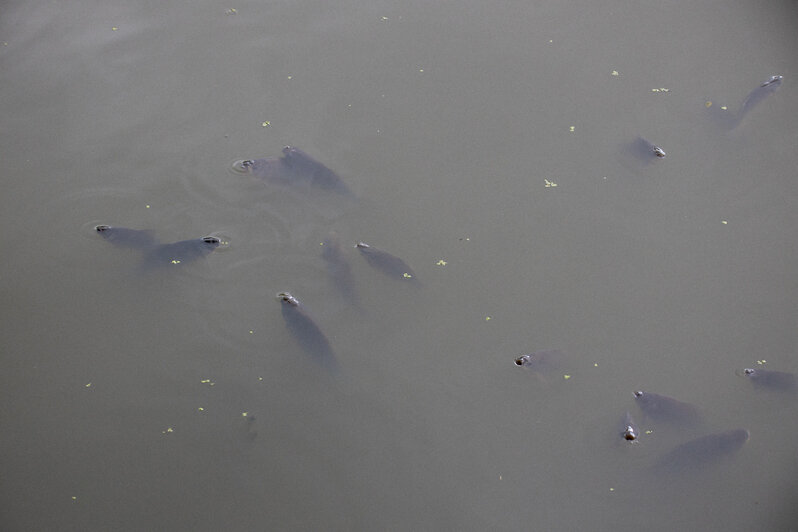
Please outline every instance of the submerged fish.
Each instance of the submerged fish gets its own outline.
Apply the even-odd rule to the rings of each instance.
[[[639,152],[640,156],[645,158],[647,160],[653,160],[657,158],[666,158],[666,152],[660,147],[639,136],[633,143],[635,149]]]
[[[279,157],[245,160],[237,164],[239,170],[270,182],[292,185],[304,185],[337,192],[346,195],[351,195],[351,191],[337,174],[296,147],[287,146],[282,149],[283,156]]]
[[[412,281],[416,280],[415,272],[401,259],[384,251],[375,248],[363,242],[358,242],[355,246],[360,252],[371,266],[394,278],[401,279],[406,279]]]
[[[95,227],[96,231],[104,238],[113,244],[121,247],[136,248],[142,249],[156,245],[156,241],[152,230],[138,230],[101,224]]]
[[[563,369],[564,359],[564,354],[559,349],[552,349],[550,350],[542,350],[534,352],[530,354],[520,356],[515,359],[516,365],[525,367],[533,371],[543,373],[559,372]]]
[[[661,458],[655,465],[655,469],[661,472],[677,473],[700,469],[729,455],[740,449],[749,438],[750,434],[747,429],[735,429],[703,436],[679,445]]]
[[[647,417],[654,421],[660,421],[673,424],[678,424],[688,426],[694,426],[701,423],[701,417],[697,409],[694,405],[687,403],[662,395],[641,391],[635,391],[634,395],[637,403],[640,408]]]
[[[305,352],[311,355],[321,364],[331,369],[335,368],[337,364],[335,355],[329,342],[324,334],[312,318],[303,304],[289,292],[281,292],[276,296],[281,302],[282,315],[289,331],[295,340]]]
[[[783,76],[779,75],[773,75],[749,93],[741,105],[739,110],[735,115],[723,110],[710,108],[722,126],[730,130],[735,128],[740,125],[748,113],[758,104],[772,94],[778,91],[782,84],[783,80]]]
[[[627,411],[623,419],[622,424],[622,431],[620,432],[621,436],[624,440],[632,442],[637,440],[639,436],[639,430],[637,425],[634,421],[630,413]]]
[[[635,171],[645,167],[653,162],[666,156],[665,151],[660,147],[652,143],[638,135],[634,140],[623,145],[620,150],[621,162],[629,169]]]
[[[795,374],[784,372],[761,369],[747,368],[743,370],[743,375],[753,383],[759,387],[780,391],[788,391],[793,392],[798,390],[798,379]]]
[[[182,264],[190,262],[205,256],[222,244],[221,239],[211,236],[163,244],[159,244],[154,237],[152,230],[138,230],[99,224],[95,229],[107,240],[116,245],[130,248],[139,249],[144,252],[144,265],[150,267],[154,266]]]
[[[201,258],[209,254],[213,251],[221,244],[221,240],[217,237],[213,236],[207,236],[200,238],[180,241],[172,243],[158,245],[151,249],[145,256],[146,263],[154,266],[163,265],[173,265],[184,264]]]
[[[353,307],[359,308],[359,299],[356,290],[350,264],[344,258],[340,244],[340,240],[335,232],[331,232],[328,236],[322,243],[322,257],[327,265],[328,272],[334,284],[339,291]]]

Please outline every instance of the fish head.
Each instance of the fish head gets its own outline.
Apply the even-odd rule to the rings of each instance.
[[[217,247],[221,244],[221,239],[215,236],[205,236],[200,239],[208,248],[213,249]]]
[[[276,297],[280,300],[282,304],[293,306],[295,307],[299,305],[298,299],[288,292],[279,292]]]

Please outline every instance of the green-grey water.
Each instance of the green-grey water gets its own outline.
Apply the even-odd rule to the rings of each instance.
[[[0,360],[0,528],[7,530],[548,530],[795,529],[797,398],[754,388],[739,372],[749,366],[797,373],[798,185],[795,6],[792,2],[475,2],[103,2],[7,1],[0,9],[0,175],[2,179],[2,354]],[[270,184],[236,170],[236,161],[279,156],[285,144],[299,147],[339,174],[355,198]],[[160,244],[216,235],[224,245],[191,262],[153,267],[143,250],[114,246],[93,229],[99,224],[151,230]],[[653,466],[673,448],[695,437],[739,428],[751,433],[740,449],[685,475],[663,475]],[[287,329],[276,294],[288,291],[303,302],[335,351],[335,372],[308,354]],[[697,405],[705,425],[685,431],[644,420],[632,392],[643,389]],[[369,265],[353,246],[359,240],[396,255],[413,268],[417,284],[391,278]],[[357,306],[334,286],[320,244],[336,233],[357,291]],[[778,73],[784,86],[758,103],[731,132],[711,120],[717,108],[735,114],[751,90]],[[567,359],[557,371],[541,375],[513,363],[521,354],[558,349]],[[668,152],[647,164],[628,152],[638,135]],[[641,428],[637,443],[623,442],[621,421],[629,410]]]

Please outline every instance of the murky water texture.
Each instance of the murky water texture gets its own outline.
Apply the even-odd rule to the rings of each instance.
[[[2,232],[2,318],[0,530],[37,530],[786,530],[796,522],[796,321],[798,116],[795,6],[756,2],[694,3],[674,9],[662,2],[364,2],[174,3],[11,0],[0,9]],[[635,390],[666,395],[656,410],[638,405]],[[289,309],[274,295],[288,292],[303,304]],[[124,231],[96,231],[104,224]]]

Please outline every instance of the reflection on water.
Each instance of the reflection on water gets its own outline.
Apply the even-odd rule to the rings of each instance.
[[[790,13],[744,1],[719,12],[696,5],[667,11],[656,1],[638,5],[465,3],[461,5],[295,2],[150,6],[141,2],[65,6],[46,0],[10,3],[0,13],[4,252],[0,289],[4,298],[2,444],[4,455],[1,528],[11,530],[275,530],[526,530],[711,528],[729,530],[778,529],[793,523],[795,414],[794,374],[796,247],[794,36]],[[724,114],[734,127],[718,128],[711,115],[723,100],[743,103]],[[643,389],[670,393],[644,409],[630,392]],[[273,296],[288,290],[306,306],[293,314]],[[684,428],[677,419],[697,413],[703,422]],[[658,423],[658,415],[671,408],[678,422]],[[785,77],[762,86],[775,71]]]

